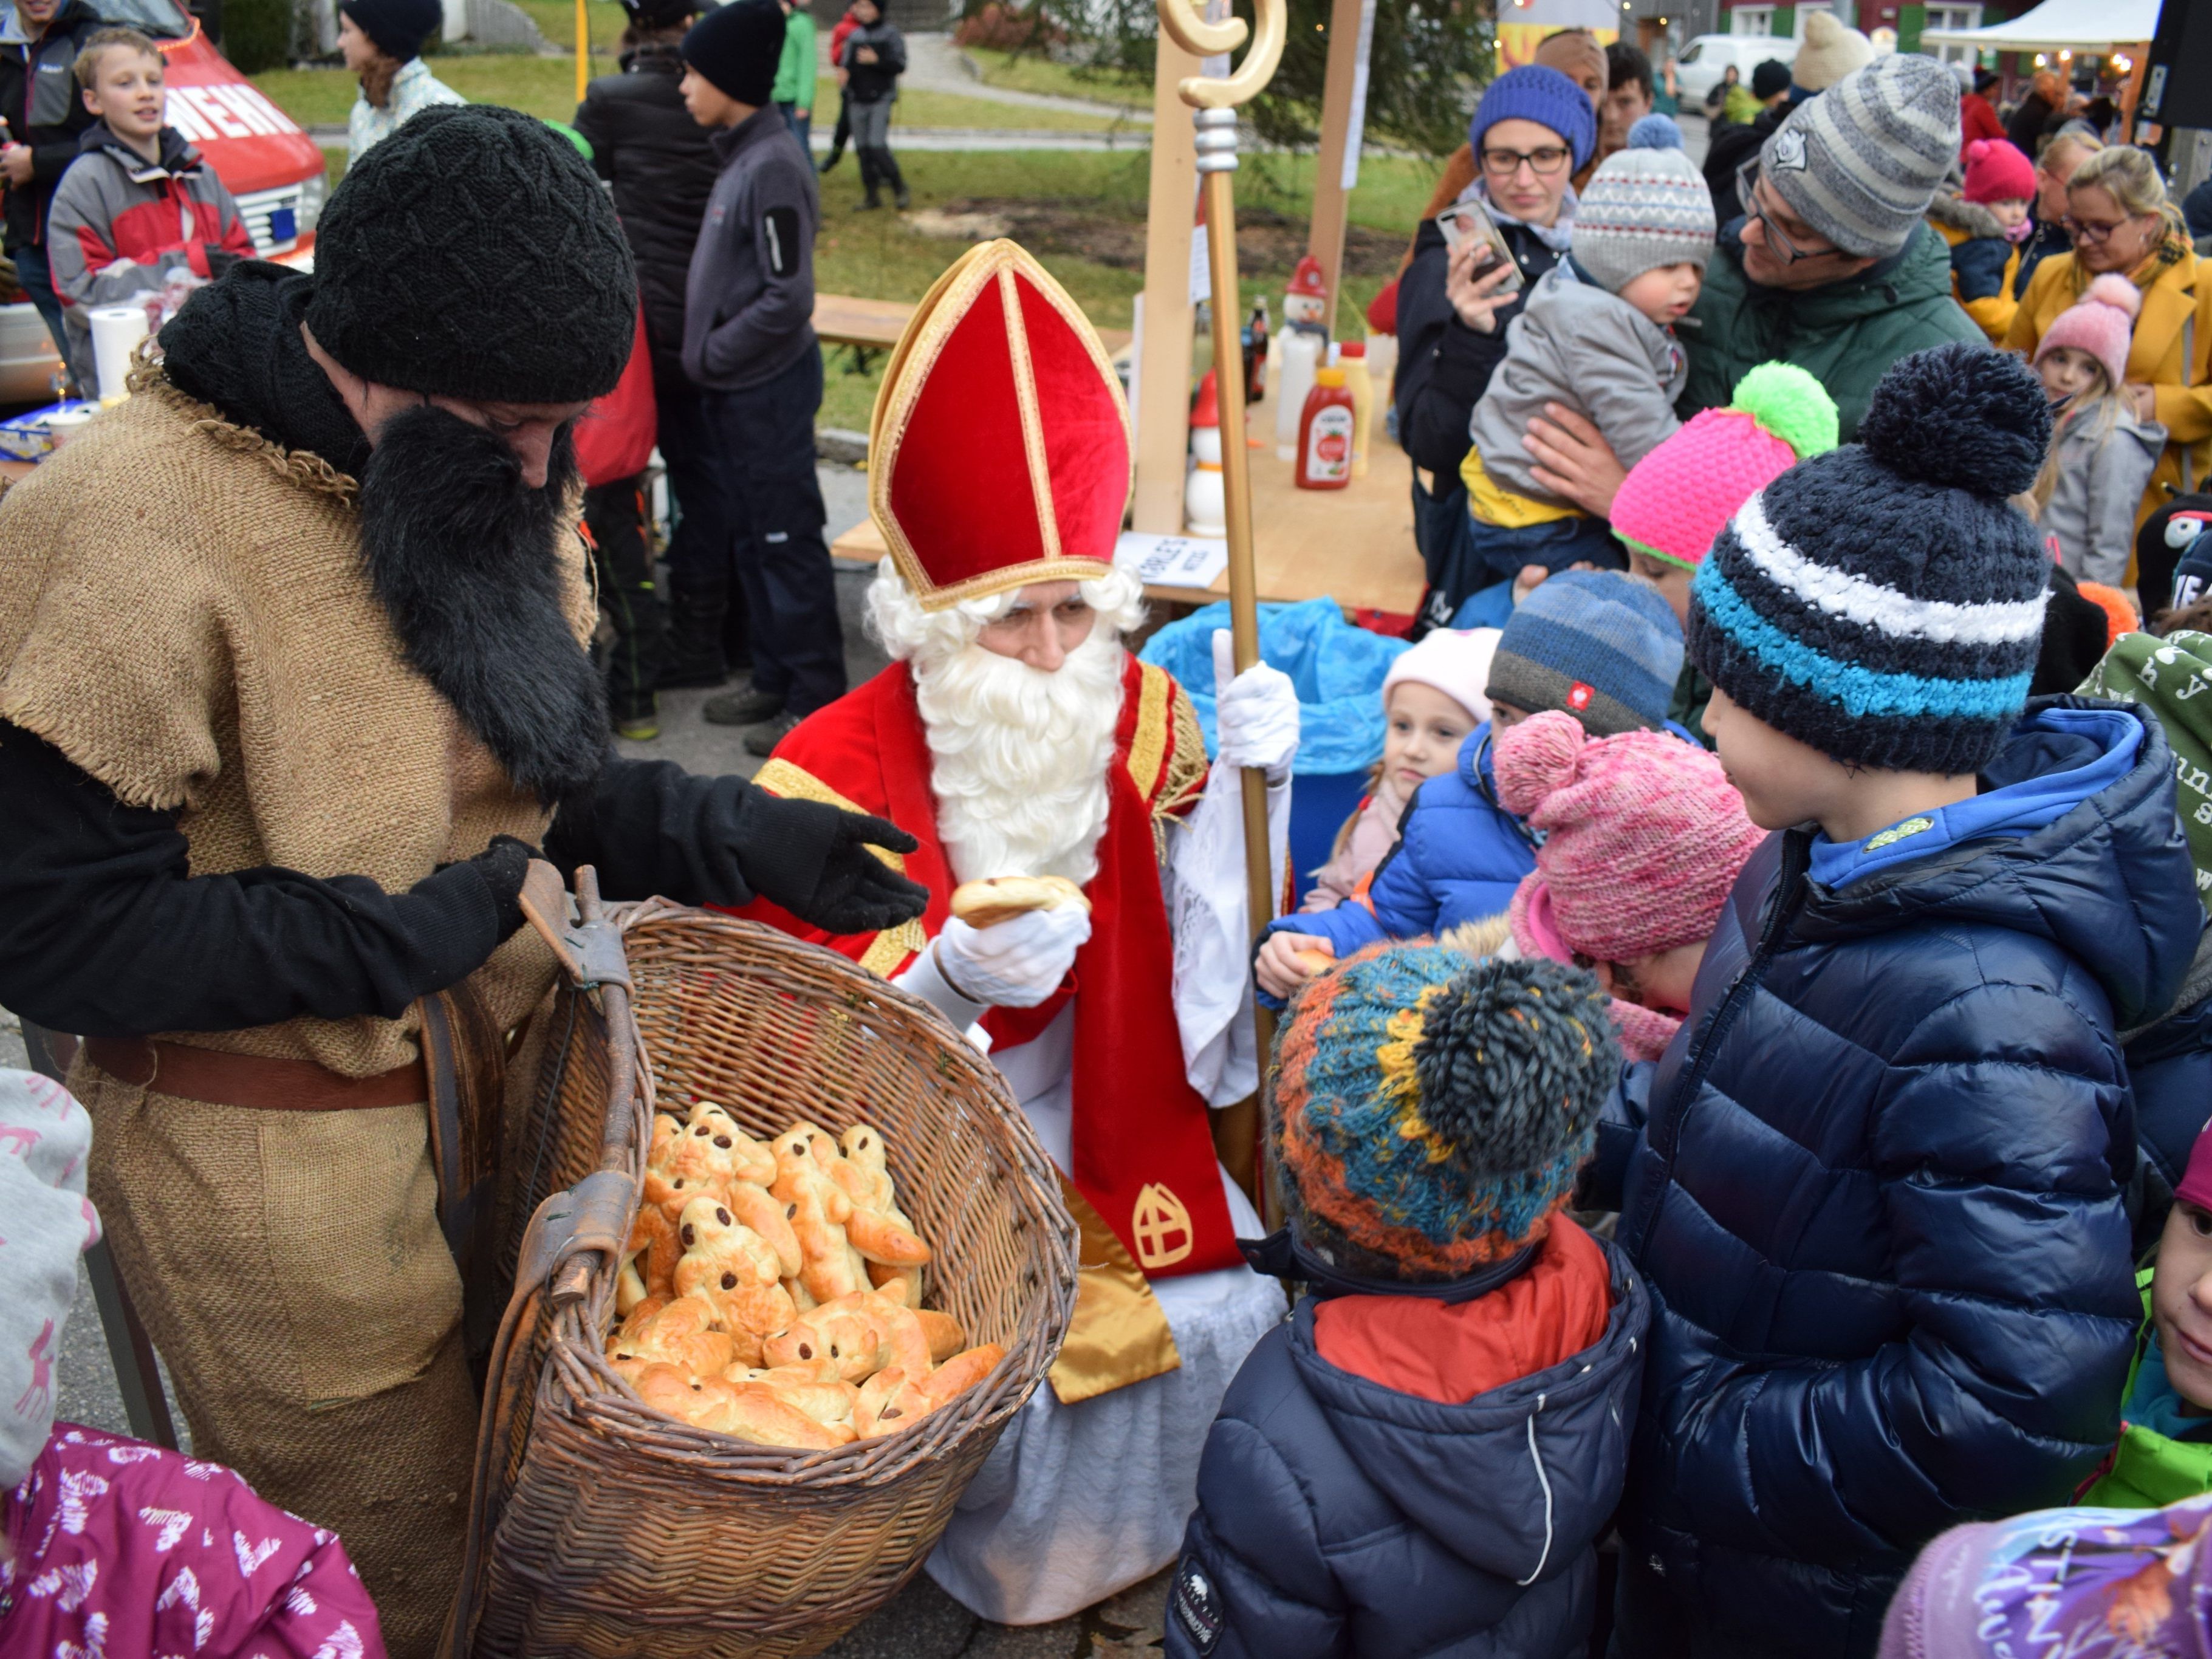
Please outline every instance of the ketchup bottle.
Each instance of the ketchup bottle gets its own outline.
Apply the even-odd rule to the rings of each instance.
[[[1346,488],[1352,478],[1356,421],[1355,403],[1342,368],[1317,368],[1301,416],[1294,482],[1299,489],[1333,489]]]

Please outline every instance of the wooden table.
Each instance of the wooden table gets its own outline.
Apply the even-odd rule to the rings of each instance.
[[[1274,404],[1269,399],[1249,412],[1249,431],[1265,443],[1249,451],[1255,501],[1255,556],[1260,601],[1290,603],[1326,595],[1346,610],[1410,614],[1417,609],[1425,582],[1425,570],[1413,540],[1409,464],[1402,451],[1378,428],[1374,434],[1369,473],[1340,491],[1300,490],[1292,483],[1293,464],[1278,459],[1273,445]],[[865,520],[839,536],[830,548],[835,557],[873,564],[885,556],[885,544],[872,520]],[[1148,586],[1146,598],[1163,603],[1203,605],[1227,596],[1226,574],[1207,589]]]
[[[896,345],[914,310],[913,303],[869,299],[817,292],[812,319],[816,333],[827,344],[851,346],[860,350],[889,350]],[[1127,330],[1098,330],[1099,336],[1109,356],[1116,356],[1127,349],[1132,337]]]

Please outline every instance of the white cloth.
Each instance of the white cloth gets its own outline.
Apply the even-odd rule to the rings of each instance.
[[[358,163],[365,154],[419,112],[435,106],[466,104],[466,99],[436,79],[425,62],[418,57],[409,61],[393,76],[385,108],[380,109],[370,104],[365,95],[358,93],[349,116],[349,165]]]
[[[956,917],[948,920],[933,944],[938,969],[951,988],[973,1002],[1018,1008],[1036,1007],[1052,995],[1073,968],[1076,954],[1091,936],[1091,912],[1072,902],[1021,913],[981,930]]]
[[[1188,1079],[1209,1104],[1218,1109],[1244,1098],[1255,1091],[1258,1075],[1250,965],[1252,931],[1249,927],[1241,773],[1217,764],[1209,777],[1204,796],[1188,818],[1170,830],[1165,888],[1174,945],[1173,993]],[[1267,793],[1272,893],[1283,891],[1292,786],[1286,769],[1281,781],[1271,781]]]
[[[1242,1267],[1152,1281],[1182,1361],[1178,1370],[1068,1407],[1044,1383],[1024,1402],[963,1498],[927,1569],[939,1585],[973,1612],[997,1622],[1027,1626],[1066,1617],[1146,1577],[1175,1559],[1194,1500],[1199,1456],[1225,1389],[1253,1346],[1287,1312],[1279,1285]],[[1071,1003],[1036,1040],[993,1055],[1048,1154],[1065,1170],[1072,1146],[1073,1008]],[[1258,1237],[1263,1228],[1248,1200],[1223,1171],[1231,1218],[1240,1237]]]

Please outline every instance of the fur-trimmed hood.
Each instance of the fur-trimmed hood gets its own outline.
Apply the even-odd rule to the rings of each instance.
[[[2004,240],[2004,228],[1986,206],[1965,201],[1962,197],[1938,195],[1931,200],[1926,215],[1929,222],[1955,245],[1960,240],[1990,239]]]

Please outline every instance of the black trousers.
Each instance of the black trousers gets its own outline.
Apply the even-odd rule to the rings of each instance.
[[[823,393],[823,363],[818,344],[811,344],[793,364],[762,384],[738,392],[702,391],[700,399],[713,445],[712,457],[731,512],[732,566],[747,602],[755,687],[784,698],[789,712],[803,716],[843,695],[848,684],[831,562],[823,534],[826,513],[817,475],[814,427]]]
[[[723,619],[708,625],[709,639],[718,632],[726,657],[736,663],[745,661],[750,641],[744,595],[735,574],[735,516],[700,391],[684,375],[678,362],[656,356],[653,362],[659,447],[674,506],[674,525],[666,552],[672,605]]]
[[[617,720],[649,713],[665,658],[665,625],[645,528],[644,477],[641,476],[586,489],[584,499],[584,519],[592,543],[601,602],[616,634],[605,664],[611,709]]]

